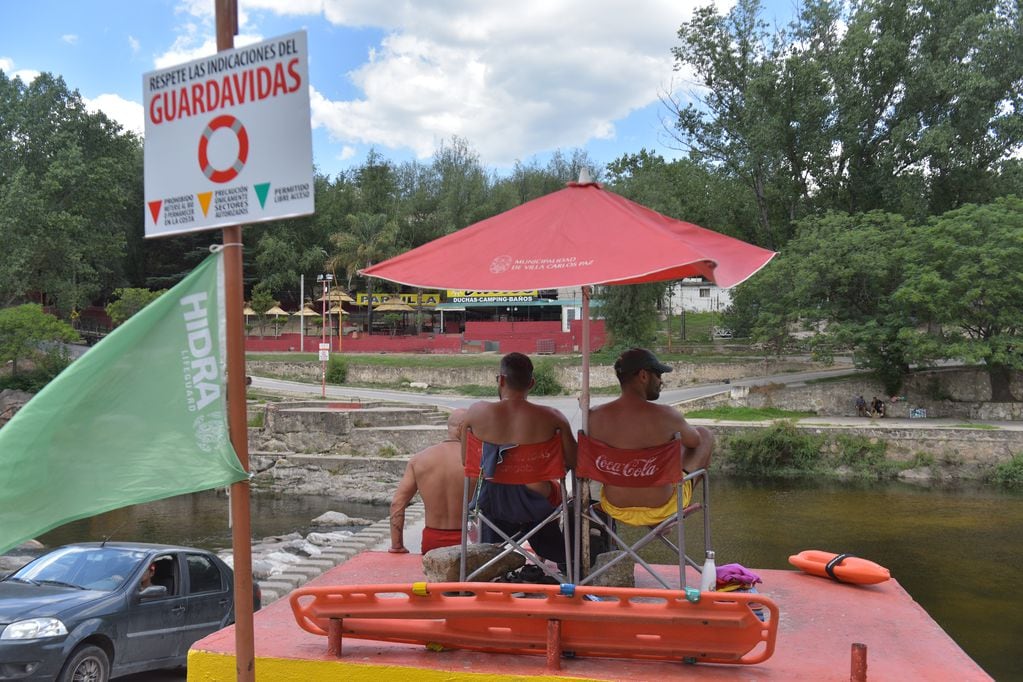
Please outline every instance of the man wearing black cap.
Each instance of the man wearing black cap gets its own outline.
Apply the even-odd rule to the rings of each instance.
[[[641,449],[665,444],[678,433],[684,446],[683,468],[690,472],[709,466],[714,442],[713,434],[704,427],[694,427],[688,424],[676,408],[653,403],[660,395],[663,374],[673,371],[671,367],[660,362],[651,351],[640,348],[633,348],[621,353],[614,366],[621,390],[621,396],[608,403],[592,408],[589,417],[589,436],[618,449]],[[646,488],[632,488],[604,485],[601,495],[603,508],[614,517],[638,521],[637,525],[657,522],[673,514],[677,500],[673,486],[669,485]]]

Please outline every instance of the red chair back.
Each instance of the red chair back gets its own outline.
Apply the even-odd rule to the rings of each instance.
[[[561,479],[566,474],[560,433],[556,433],[550,440],[540,443],[516,445],[504,452],[493,477],[488,479],[496,483],[509,484],[522,484]],[[483,442],[467,429],[466,434],[466,460],[464,466],[465,475],[469,477],[479,477],[482,457]]]
[[[623,487],[650,487],[678,483],[684,476],[681,459],[682,449],[681,442],[677,437],[663,445],[648,448],[631,450],[614,448],[581,432],[578,435],[578,460],[576,472],[577,477],[595,480],[607,484]]]

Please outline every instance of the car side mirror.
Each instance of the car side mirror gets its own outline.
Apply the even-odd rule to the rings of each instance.
[[[140,599],[144,601],[168,596],[168,590],[166,586],[160,585],[150,585],[139,592]]]

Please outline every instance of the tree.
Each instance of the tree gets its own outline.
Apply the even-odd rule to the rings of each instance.
[[[388,258],[394,253],[398,231],[396,222],[384,214],[357,213],[346,217],[345,229],[332,235],[331,242],[334,247],[334,254],[329,259],[327,265],[333,271],[340,269],[345,271],[349,289],[353,278],[358,270]],[[367,278],[368,309],[367,310],[368,332],[372,333],[372,292],[373,278]]]
[[[250,305],[252,309],[256,314],[257,322],[260,332],[261,337],[268,322],[267,311],[274,307],[277,303],[272,294],[268,285],[264,282],[259,282],[252,290]],[[300,306],[299,310],[301,313],[302,309]]]
[[[680,45],[673,50],[677,68],[696,75],[697,86],[683,96],[665,97],[677,141],[698,161],[716,164],[746,184],[757,206],[760,235],[753,241],[778,248],[792,235],[795,222],[809,214],[830,209],[854,213],[882,210],[920,219],[969,202],[991,201],[1004,185],[997,179],[1004,160],[1018,154],[1023,144],[1023,41],[1019,3],[1011,0],[982,0],[970,4],[954,0],[861,0],[850,3],[809,0],[786,29],[770,30],[759,18],[758,0],[740,0],[726,16],[710,7],[699,10],[679,31]]]
[[[25,304],[0,310],[0,361],[12,363],[12,375],[18,375],[18,361],[40,357],[44,354],[46,344],[74,342],[80,340],[76,331],[68,324],[43,311],[42,306],[35,304]]]
[[[157,299],[166,290],[154,291],[142,288],[119,288],[114,291],[116,300],[108,304],[105,309],[115,326],[120,325],[147,305]]]
[[[0,270],[0,305],[23,301],[31,291],[45,296],[57,311],[66,313],[88,304],[124,283],[127,236],[136,231],[141,203],[142,158],[140,141],[101,113],[88,113],[78,93],[69,89],[61,79],[43,73],[30,84],[9,80],[0,72],[0,121],[4,121],[0,144],[0,232],[4,234],[5,261]]]
[[[780,352],[800,329],[812,332],[813,352],[822,359],[830,359],[836,349],[854,348],[857,364],[874,369],[889,391],[896,392],[909,368],[908,346],[904,331],[911,323],[905,306],[892,295],[904,282],[907,254],[906,235],[911,232],[909,223],[900,216],[878,212],[854,215],[834,213],[798,222],[797,233],[784,250],[759,274],[740,286],[724,322],[739,334],[749,330],[750,336]]]
[[[661,298],[664,286],[662,282],[649,284],[606,286],[599,289],[597,297],[600,302],[599,312],[604,318],[612,339],[611,347],[615,350],[622,350],[632,347],[650,347],[655,343],[658,321],[657,304]]]
[[[905,281],[896,292],[896,298],[908,307],[919,324],[907,333],[911,353],[920,361],[948,358],[985,363],[989,374],[992,400],[998,402],[1014,401],[1010,382],[1012,371],[1023,369],[1023,276],[1019,270],[1023,258],[1023,199],[1008,196],[987,205],[968,205],[947,213],[920,228],[913,242]]]

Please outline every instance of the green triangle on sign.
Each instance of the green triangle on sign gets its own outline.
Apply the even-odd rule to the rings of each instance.
[[[256,192],[261,208],[265,208],[265,203],[270,185],[270,183],[261,183],[259,184],[254,184],[253,186]]]

